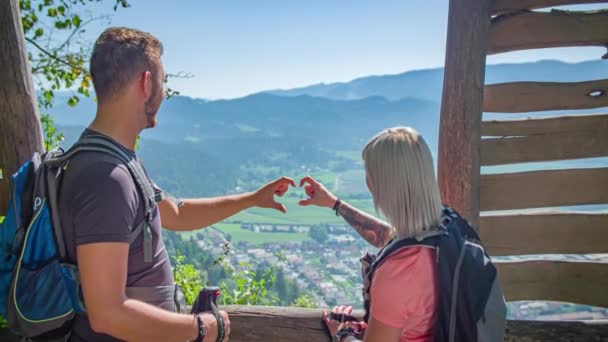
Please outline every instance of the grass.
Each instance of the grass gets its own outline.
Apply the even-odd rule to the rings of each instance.
[[[361,161],[362,157],[362,152],[359,150],[336,150],[334,151],[333,151],[337,156],[350,159],[354,161]]]
[[[341,173],[337,177],[337,184],[333,190],[338,194],[342,196],[346,197],[357,194],[368,193],[367,186],[365,180],[365,172],[362,168],[357,170],[351,170]]]
[[[290,198],[286,197],[278,200],[286,205],[288,213],[284,214],[278,211],[271,209],[253,208],[236,215],[224,222],[214,225],[213,227],[224,233],[230,234],[232,238],[232,242],[245,241],[255,244],[261,244],[271,242],[298,241],[309,240],[307,233],[294,233],[254,232],[240,228],[240,223],[235,222],[281,224],[302,224],[306,225],[323,224],[347,225],[341,217],[335,215],[330,209],[313,206],[302,207],[297,204],[298,198]],[[373,215],[376,216],[371,199],[345,199],[348,203]],[[205,234],[206,229],[189,232],[185,232],[181,234],[184,238],[189,238],[201,232]]]
[[[253,208],[236,215],[230,219],[231,222],[238,221],[253,223],[268,223],[301,224],[346,224],[342,218],[337,216],[328,208],[323,208],[316,206],[309,206],[303,207],[298,204],[300,198],[292,197],[284,197],[277,200],[285,205],[287,209],[287,215],[272,209]],[[375,213],[371,199],[358,200],[349,200],[348,198],[344,200],[361,209],[371,214]]]
[[[217,229],[225,234],[230,234],[232,243],[243,241],[258,245],[271,242],[298,242],[310,239],[306,233],[281,233],[261,232],[257,233],[249,230],[241,229],[240,224],[221,223],[214,226]]]

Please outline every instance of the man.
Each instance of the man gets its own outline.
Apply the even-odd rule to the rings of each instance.
[[[204,332],[204,341],[216,341],[218,331],[216,319],[211,313],[203,313],[196,316],[171,312],[174,308],[173,302],[142,298],[138,300],[129,297],[129,288],[173,287],[172,272],[168,256],[161,238],[161,226],[174,231],[192,230],[211,225],[252,206],[275,209],[285,212],[285,207],[274,200],[274,195],[283,195],[293,183],[291,179],[281,178],[251,193],[214,198],[181,200],[179,205],[169,200],[161,200],[154,209],[151,222],[152,242],[151,263],[144,260],[146,244],[141,233],[134,241],[130,241],[131,233],[144,219],[144,199],[126,165],[117,158],[103,152],[82,152],[75,155],[68,164],[61,188],[59,209],[69,260],[77,263],[80,274],[84,301],[88,315],[78,315],[73,323],[70,341],[200,341]],[[163,98],[164,69],[161,62],[162,46],[159,40],[147,33],[127,28],[109,28],[96,41],[90,63],[90,70],[98,102],[96,117],[83,135],[101,138],[117,146],[133,158],[137,158],[134,151],[136,140],[142,130],[156,126],[156,116]],[[228,314],[221,312],[225,322],[226,340],[230,329]]]

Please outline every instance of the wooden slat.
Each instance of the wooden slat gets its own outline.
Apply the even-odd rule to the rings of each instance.
[[[500,138],[482,139],[481,152],[481,165],[485,166],[505,164],[557,160],[608,156],[608,130],[604,129],[597,129],[589,131],[571,132],[519,137]]]
[[[545,300],[569,302],[604,307],[608,307],[608,263],[575,261],[533,260],[518,262],[495,262],[506,300],[510,301],[525,300]]]
[[[510,255],[541,254],[569,254],[608,253],[608,213],[547,212],[536,213],[498,215],[481,215],[479,232],[484,245],[491,256]]]
[[[516,82],[486,85],[484,95],[484,112],[501,112],[510,113],[555,110],[582,109],[608,107],[608,79],[593,81],[568,83],[550,82]],[[601,95],[597,96],[590,96],[589,94],[598,90]]]
[[[495,0],[492,12],[493,15],[500,14],[507,12],[512,12],[527,9],[529,10],[534,9],[550,7],[557,6],[581,4],[598,3],[608,3],[608,1],[604,0]]]
[[[479,216],[479,197],[478,192],[480,151],[479,146],[485,72],[487,39],[490,20],[491,0],[449,0],[448,26],[442,98],[438,155],[438,181],[443,201],[453,204],[458,211],[471,222],[477,224]]]
[[[515,173],[482,175],[480,185],[480,206],[482,211],[518,209],[591,204],[603,204],[608,203],[608,168],[593,168],[591,169],[579,169],[525,172]]]
[[[608,130],[608,114],[601,114],[597,115],[579,115],[539,118],[531,118],[520,120],[491,120],[482,122],[482,136],[524,136],[541,134],[586,131],[601,129]]]
[[[502,15],[494,18],[490,27],[488,46],[488,55],[519,50],[558,47],[581,46],[605,46],[608,38],[608,10],[604,10],[585,12],[578,12],[553,10],[549,12],[542,12],[524,11]]]

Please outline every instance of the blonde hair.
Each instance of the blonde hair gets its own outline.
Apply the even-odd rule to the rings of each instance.
[[[376,210],[385,216],[396,231],[397,237],[401,238],[421,235],[435,227],[439,223],[442,207],[439,191],[435,175],[432,156],[426,143],[420,134],[410,127],[395,127],[384,130],[372,138],[365,147],[362,153],[369,187],[372,194]]]

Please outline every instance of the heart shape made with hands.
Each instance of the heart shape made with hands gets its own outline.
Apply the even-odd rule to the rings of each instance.
[[[304,206],[311,205],[315,205],[327,207],[332,207],[337,198],[326,189],[324,185],[310,176],[306,176],[301,179],[299,183],[299,187],[303,187],[307,198],[299,201],[299,205]],[[283,177],[271,183],[273,190],[273,195],[282,196],[289,191],[289,185],[296,187],[295,183],[291,178]],[[281,204],[274,202],[280,206],[274,207],[285,213],[287,209]]]

